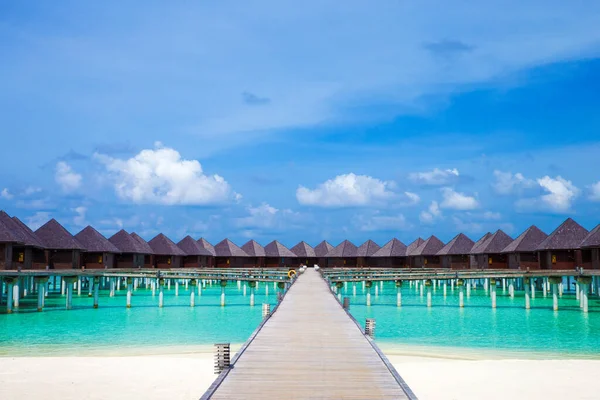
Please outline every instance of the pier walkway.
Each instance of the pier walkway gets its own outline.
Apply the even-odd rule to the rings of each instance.
[[[331,292],[326,282],[317,271],[309,267],[292,286],[275,312],[251,338],[232,361],[231,368],[222,372],[202,399],[306,399],[310,398],[331,399],[416,399],[414,395],[375,344],[362,333],[361,329],[345,311]]]

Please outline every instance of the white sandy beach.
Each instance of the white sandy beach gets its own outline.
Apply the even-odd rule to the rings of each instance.
[[[115,357],[0,357],[0,399],[46,399],[50,400],[101,399],[131,400],[136,399],[155,400],[162,399],[187,400],[198,399],[214,380],[212,355],[208,353]],[[598,399],[600,395],[594,383],[600,373],[600,360],[463,360],[448,358],[390,355],[389,359],[420,399],[564,399]]]

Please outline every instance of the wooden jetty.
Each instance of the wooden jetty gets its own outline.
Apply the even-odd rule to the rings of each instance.
[[[417,399],[412,392],[373,341],[363,333],[359,325],[343,308],[329,288],[327,283],[317,271],[309,267],[288,290],[283,300],[269,319],[261,325],[233,359],[230,368],[223,371],[201,399],[304,399],[309,398],[332,399]]]

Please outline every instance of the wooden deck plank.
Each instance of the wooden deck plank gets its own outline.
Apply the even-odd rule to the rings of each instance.
[[[366,399],[410,399],[381,357],[353,320],[349,317],[335,298],[318,272],[313,269],[307,269],[292,286],[275,313],[264,325],[235,363],[225,378],[212,394],[211,399]]]

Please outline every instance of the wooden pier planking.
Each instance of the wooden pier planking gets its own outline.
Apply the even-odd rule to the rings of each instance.
[[[311,398],[334,399],[412,399],[416,398],[375,345],[362,333],[360,327],[347,314],[331,292],[327,284],[317,271],[309,268],[290,289],[276,311],[249,341],[229,371],[224,372],[204,395],[204,399],[304,399]]]

